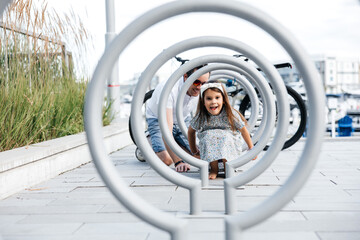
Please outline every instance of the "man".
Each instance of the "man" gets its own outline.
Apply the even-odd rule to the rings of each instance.
[[[152,97],[147,101],[146,112],[146,119],[150,136],[152,147],[159,158],[168,166],[174,163],[176,171],[181,172],[189,171],[190,166],[178,157],[167,145],[163,140],[158,119],[158,106],[161,93],[166,81],[162,82],[163,83],[158,84],[153,93]],[[167,103],[166,116],[169,129],[177,143],[184,149],[190,152],[189,144],[187,138],[182,133],[176,118],[176,103],[178,95],[184,83],[192,73],[203,66],[198,66],[185,74],[173,87],[168,99]],[[185,122],[188,123],[191,119],[190,113],[196,109],[201,86],[208,81],[210,73],[206,73],[198,78],[189,88],[184,99],[183,110]]]

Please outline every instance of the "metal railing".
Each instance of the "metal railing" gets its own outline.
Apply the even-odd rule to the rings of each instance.
[[[60,45],[61,50],[62,51],[57,54],[61,56],[63,62],[67,68],[71,70],[73,66],[72,53],[66,49],[66,43],[62,41],[52,41],[50,37],[42,35],[43,34],[36,34],[30,31],[19,28],[12,26],[11,27],[2,21],[0,21],[0,28],[4,28],[4,31],[9,31],[17,33],[26,36],[44,41],[51,43],[55,45]],[[7,64],[6,60],[4,64]],[[24,54],[27,55],[29,54]]]

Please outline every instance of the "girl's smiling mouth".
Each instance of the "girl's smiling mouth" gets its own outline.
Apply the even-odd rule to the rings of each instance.
[[[217,106],[211,106],[210,108],[211,110],[215,110],[219,107]]]

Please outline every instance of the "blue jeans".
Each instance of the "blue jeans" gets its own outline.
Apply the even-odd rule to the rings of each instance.
[[[158,119],[154,118],[148,118],[146,119],[148,126],[148,130],[150,137],[153,150],[157,153],[166,150],[159,125]],[[178,124],[173,124],[173,129],[172,133],[175,140],[179,145],[185,148],[190,152],[190,148],[189,145],[188,140],[182,133],[180,128]],[[190,117],[184,120],[187,126],[188,126],[190,121]]]

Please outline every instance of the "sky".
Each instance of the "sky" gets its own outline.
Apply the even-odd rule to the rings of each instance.
[[[351,57],[359,59],[360,55],[360,0],[306,0],[300,1],[278,0],[245,0],[237,2],[242,2],[252,5],[275,19],[288,29],[290,33],[294,35],[310,56],[323,54],[340,57]],[[125,50],[119,59],[120,82],[125,82],[138,73],[142,72],[151,61],[164,49],[180,41],[193,37],[209,35],[225,36],[239,40],[253,47],[259,51],[272,62],[289,61],[289,56],[275,40],[261,29],[243,20],[228,15],[212,13],[192,13],[166,20],[150,28],[136,38]],[[67,11],[72,8],[82,19],[93,36],[94,49],[88,61],[88,71],[90,76],[105,49],[106,20],[105,15],[105,0],[48,0],[49,6],[54,8],[58,11]],[[137,0],[125,1],[115,0],[115,17],[116,33],[118,33],[139,16],[155,7],[171,1],[167,0]],[[233,54],[234,52],[222,49],[206,49],[194,50],[180,54],[181,57],[190,59],[207,54],[218,53]],[[166,77],[180,65],[173,59],[165,65],[159,72],[160,77]]]

